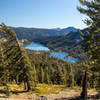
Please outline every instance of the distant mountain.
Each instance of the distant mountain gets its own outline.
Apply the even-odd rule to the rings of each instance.
[[[80,36],[82,35],[77,31],[78,32],[70,32],[70,33],[66,35],[67,39],[72,40],[81,40]],[[87,28],[86,28],[82,30],[81,29],[82,33],[86,34],[88,30]]]
[[[71,32],[77,32],[78,29],[77,29],[73,27],[67,27],[69,28],[65,28],[59,31],[64,35],[66,35]]]
[[[53,30],[59,31],[63,29],[60,28],[53,28]]]
[[[60,31],[60,32],[62,35],[66,35],[71,32],[77,32],[79,30],[73,27],[69,27],[67,28],[62,28],[64,29],[58,28],[53,28],[53,30]]]
[[[20,40],[22,39],[33,40],[35,38],[39,38],[53,36],[57,36],[61,35],[60,32],[57,31],[52,29],[47,29],[33,28],[28,28],[20,27],[16,28],[14,27],[10,27],[13,29]]]
[[[53,36],[51,37],[58,36],[65,35],[71,32],[75,32],[78,30],[76,28],[72,27],[70,27],[62,29],[58,28],[50,29],[34,28],[28,28],[20,27],[14,28],[16,27],[10,27],[13,29],[20,40],[23,39],[32,40],[38,38],[49,37]]]
[[[58,36],[50,37],[38,38],[34,40],[37,42],[39,42],[43,44],[51,44],[51,45],[60,44],[64,46],[64,44],[67,44],[65,43],[69,44],[71,47],[71,44],[70,43],[73,42],[72,44],[76,44],[76,42],[81,41],[81,35],[78,31],[76,32],[71,32],[66,35],[62,35]],[[82,30],[81,31],[85,34],[86,33],[88,29],[87,28]],[[67,42],[71,42],[69,43],[67,43]],[[58,45],[56,45],[56,46],[57,46]]]

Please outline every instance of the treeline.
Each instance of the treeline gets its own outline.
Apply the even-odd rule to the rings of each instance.
[[[73,64],[66,62],[63,61],[59,59],[50,57],[49,58],[48,53],[44,52],[38,52],[27,50],[27,52],[31,61],[32,65],[33,67],[34,65],[35,71],[35,78],[37,83],[41,83],[52,84],[63,84],[67,86],[74,86],[75,84],[74,77],[75,67],[74,69],[74,64]]]
[[[37,52],[29,50],[27,50],[27,53],[29,57],[33,67],[34,67],[35,73],[35,79],[36,83],[40,83],[53,84],[63,84],[69,87],[78,86],[80,86],[81,88],[82,85],[84,73],[84,70],[86,66],[86,63],[82,62],[78,63],[72,63],[66,62],[57,58],[53,58],[48,56],[48,53],[50,52]],[[99,75],[99,73],[94,66],[90,65],[89,67],[90,67],[88,74],[88,79],[87,79],[88,81],[87,82],[88,88],[94,88],[99,89],[99,77],[96,75]]]

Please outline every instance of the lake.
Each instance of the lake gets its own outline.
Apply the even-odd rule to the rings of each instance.
[[[42,45],[41,44],[32,42],[31,44],[25,45],[24,46],[25,50],[26,49],[37,51],[50,51],[50,49],[49,48]]]
[[[73,57],[68,57],[68,53],[66,52],[52,52],[49,56],[54,58],[58,58],[68,62],[74,63],[78,61],[78,59]],[[45,46],[38,43],[36,43],[32,42],[32,43],[24,46],[25,50],[26,49],[37,51],[49,51],[51,50],[47,47],[45,47]]]
[[[78,59],[73,57],[68,57],[68,53],[64,52],[53,52],[49,55],[50,57],[59,58],[65,61],[69,62],[74,63],[78,61]]]

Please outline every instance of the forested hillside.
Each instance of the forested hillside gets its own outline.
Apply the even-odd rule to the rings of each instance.
[[[65,35],[71,32],[75,32],[78,30],[76,28],[72,27],[70,27],[58,30],[53,29],[49,29],[35,28],[28,28],[20,27],[16,28],[14,27],[10,27],[13,29],[20,40],[22,39],[33,40],[33,39],[46,37],[55,36]]]

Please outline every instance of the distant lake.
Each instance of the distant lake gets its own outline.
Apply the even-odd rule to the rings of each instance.
[[[73,57],[67,57],[68,55],[68,53],[64,52],[52,52],[49,56],[54,58],[58,58],[68,62],[70,62],[74,63],[78,61],[78,59]],[[50,51],[50,49],[49,48],[37,43],[32,42],[32,43],[24,46],[25,50],[26,49],[37,51]]]
[[[78,61],[78,59],[73,57],[67,57],[68,55],[68,53],[64,52],[53,52],[49,55],[50,57],[59,58],[65,61],[69,62],[74,63]]]
[[[49,51],[50,49],[49,48],[37,43],[32,42],[32,43],[24,46],[25,50],[26,49],[37,51]]]

